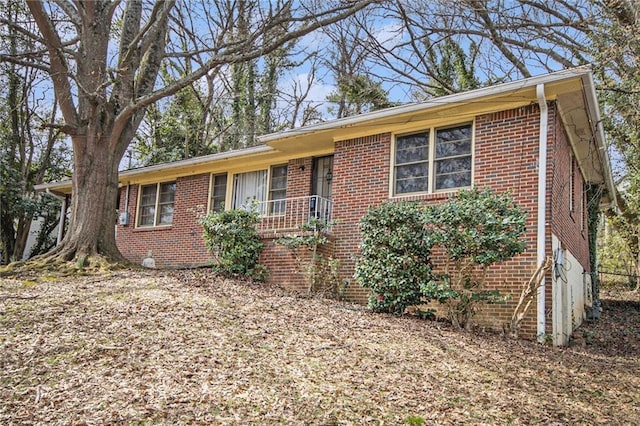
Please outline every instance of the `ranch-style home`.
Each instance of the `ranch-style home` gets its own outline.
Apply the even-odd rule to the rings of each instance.
[[[248,200],[254,200],[263,218],[258,228],[266,244],[260,261],[270,269],[269,279],[291,290],[306,290],[306,284],[290,249],[273,243],[278,236],[295,231],[312,216],[335,220],[330,232],[331,243],[324,250],[339,262],[345,298],[366,303],[368,292],[352,279],[360,241],[358,223],[369,207],[402,200],[419,200],[425,203],[441,203],[462,188],[487,187],[499,192],[511,191],[517,204],[527,211],[527,251],[490,271],[489,287],[512,297],[505,302],[486,306],[474,319],[479,325],[500,330],[508,323],[522,288],[546,257],[554,259],[519,334],[529,338],[552,337],[555,344],[564,345],[575,328],[581,323],[592,300],[585,188],[590,184],[599,184],[605,189],[604,203],[615,203],[615,194],[592,74],[588,68],[577,68],[331,121],[259,137],[259,146],[120,172],[119,222],[116,229],[118,246],[126,258],[139,264],[151,254],[157,267],[188,267],[210,264],[211,256],[205,248],[198,216],[214,210],[244,208]],[[70,194],[70,182],[41,186],[55,193]]]

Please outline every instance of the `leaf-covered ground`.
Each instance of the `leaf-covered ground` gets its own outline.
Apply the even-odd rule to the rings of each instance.
[[[489,334],[472,334],[451,330],[446,324],[370,313],[361,307],[328,300],[295,297],[273,287],[221,280],[204,271],[172,272],[143,272],[119,271],[106,276],[1,280],[0,287],[0,424],[388,424],[538,424],[640,424],[640,304],[637,294],[630,300],[606,300],[602,321],[582,327],[576,345],[569,348],[551,348]]]

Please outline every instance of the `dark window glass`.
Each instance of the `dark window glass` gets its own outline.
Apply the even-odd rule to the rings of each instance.
[[[436,131],[434,168],[435,168],[435,181],[434,186],[435,190],[448,189],[471,186],[472,162],[472,129],[471,125],[465,125],[452,128],[442,129]]]
[[[428,190],[429,158],[429,133],[425,132],[417,134],[401,136],[396,139],[395,152],[395,193],[398,194],[418,192],[424,192]]]

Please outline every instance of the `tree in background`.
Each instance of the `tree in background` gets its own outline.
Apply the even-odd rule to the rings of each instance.
[[[359,13],[345,20],[338,24],[324,29],[323,34],[329,42],[325,50],[325,58],[322,62],[335,84],[336,89],[327,96],[327,100],[332,104],[328,109],[329,114],[337,118],[341,118],[393,106],[394,104],[388,100],[388,96],[381,83],[366,67],[368,51],[367,46],[363,41],[374,25],[374,21],[365,13]]]
[[[255,144],[256,136],[272,132],[277,129],[292,127],[287,119],[279,114],[276,103],[282,96],[278,84],[282,75],[298,64],[292,58],[300,52],[295,51],[296,40],[291,40],[263,56],[230,64],[211,71],[202,79],[177,92],[170,100],[151,105],[136,137],[134,150],[139,161],[144,165],[155,164],[251,146]],[[258,2],[244,0],[232,3],[220,3],[215,6],[236,23],[226,35],[230,44],[251,37],[252,17],[261,12]],[[192,72],[192,64],[173,61],[164,66],[172,71],[163,70],[160,75],[165,84],[170,84]],[[289,12],[284,6],[284,2],[280,1],[276,10],[280,10],[280,16],[273,16],[274,10],[269,10],[267,20],[280,20],[283,25],[271,29],[271,37],[285,37],[290,27],[291,16],[286,16]],[[187,46],[193,42],[185,38],[192,34],[181,34],[183,46]],[[261,39],[256,39],[252,49],[260,49]],[[184,22],[192,18],[188,15],[180,17]],[[205,63],[200,58],[197,63]]]
[[[70,155],[62,141],[58,130],[47,126],[55,121],[56,111],[47,98],[51,93],[39,91],[39,82],[45,77],[42,71],[27,64],[1,63],[0,90],[2,97],[0,104],[0,239],[1,265],[52,247],[47,238],[57,223],[59,208],[55,199],[49,196],[37,197],[33,189],[34,185],[66,177],[69,173]],[[12,27],[8,27],[2,32],[2,49],[14,55],[20,50],[31,47],[29,39]],[[1,14],[14,22],[24,21],[26,13],[23,5],[13,2],[1,2],[0,6]],[[36,248],[30,253],[25,253],[27,241],[33,220],[39,217],[43,218]]]
[[[225,9],[226,2],[209,3],[165,1],[145,2],[141,0],[115,1],[67,1],[43,2],[26,1],[38,31],[28,31],[23,21],[2,20],[2,24],[32,37],[32,48],[16,53],[2,52],[1,60],[29,64],[49,74],[64,123],[57,128],[70,136],[74,154],[73,193],[69,229],[63,241],[50,255],[49,261],[65,261],[76,259],[83,264],[88,256],[101,255],[114,260],[123,260],[115,244],[114,217],[118,187],[118,167],[144,117],[147,107],[175,93],[226,65],[250,61],[272,52],[288,42],[326,25],[339,21],[368,5],[370,0],[348,2],[336,1],[311,2],[285,1],[268,4],[256,1],[251,3],[256,5],[246,37],[233,39],[227,37],[238,23],[237,16]],[[192,71],[167,85],[158,79],[162,65],[171,60],[193,64]],[[283,26],[288,29],[284,34],[276,30]],[[189,20],[179,19],[189,15]],[[202,31],[203,26],[210,32]]]

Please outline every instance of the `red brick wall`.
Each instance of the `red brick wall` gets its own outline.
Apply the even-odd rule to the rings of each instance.
[[[524,253],[507,262],[493,266],[487,280],[487,290],[500,290],[501,295],[509,296],[510,300],[502,304],[485,305],[477,316],[478,323],[498,330],[510,323],[512,313],[518,301],[523,287],[537,267],[537,259],[538,169],[540,112],[537,104],[515,109],[476,117],[475,148],[475,185],[479,187],[489,187],[500,193],[510,191],[517,205],[527,211],[526,234],[526,249]],[[535,300],[522,324],[521,334],[531,338],[535,337],[537,329],[536,304]],[[550,195],[547,189],[547,220],[550,210],[549,205]],[[549,285],[546,294],[549,307],[551,294]],[[550,170],[547,172],[547,188],[550,188]],[[550,144],[554,134],[550,131],[548,140]],[[551,239],[547,230],[547,240]],[[548,159],[552,155],[548,150]]]
[[[265,246],[260,257],[260,263],[269,269],[268,280],[287,289],[303,293],[307,291],[307,284],[299,260],[307,261],[311,258],[304,256],[297,258],[289,248],[274,243],[282,234],[264,234],[263,239]],[[312,157],[289,160],[287,170],[287,189],[286,194],[287,198],[301,197],[310,195],[312,172]],[[288,232],[295,232],[295,229]]]
[[[535,105],[507,111],[475,117],[474,184],[479,187],[490,187],[499,192],[511,191],[517,204],[528,211],[526,240],[527,248],[525,253],[510,261],[493,268],[488,280],[488,289],[499,289],[501,293],[511,295],[511,300],[503,304],[489,305],[476,318],[479,323],[497,329],[502,329],[510,320],[512,311],[519,297],[522,286],[536,269],[536,234],[537,202],[539,109]],[[358,222],[370,206],[376,206],[389,199],[389,189],[391,146],[391,134],[383,134],[354,140],[336,142],[334,163],[334,216],[338,221],[335,231],[336,239],[336,256],[341,261],[344,278],[350,280],[347,297],[366,303],[368,292],[353,281],[353,272],[360,239]],[[396,200],[422,200],[428,203],[437,203],[448,199],[450,192],[397,198]],[[531,337],[535,336],[536,323],[535,305],[523,325],[523,331]]]
[[[210,177],[209,173],[192,176],[181,177],[176,180],[176,187],[173,222],[170,226],[162,227],[146,227],[136,228],[136,213],[139,185],[130,186],[129,203],[130,224],[126,226],[118,225],[116,231],[118,247],[123,255],[132,262],[140,264],[151,250],[157,267],[181,267],[203,265],[209,264],[210,257],[204,245],[201,226],[197,222],[197,213],[206,213],[208,198],[208,192]],[[125,211],[126,187],[121,189],[120,212]]]
[[[263,237],[265,247],[260,257],[260,263],[269,269],[268,281],[279,285],[288,290],[301,293],[307,293],[309,290],[309,284],[307,270],[313,258],[313,252],[306,247],[301,247],[293,249],[277,244],[276,241],[281,235],[272,235]],[[334,243],[331,239],[328,243],[318,248],[317,254],[323,256],[325,260],[333,256],[334,248]]]
[[[312,160],[311,156],[306,158],[296,159],[288,161],[287,184],[287,197],[289,198],[306,196],[310,195],[312,174]]]
[[[579,262],[586,271],[590,271],[588,240],[588,227],[586,205],[586,194],[584,194],[584,179],[578,167],[577,161],[573,158],[574,165],[573,182],[573,194],[570,193],[571,186],[569,182],[572,177],[570,164],[572,160],[570,144],[559,114],[554,110],[554,119],[555,125],[552,131],[555,132],[555,143],[552,148],[553,152],[549,162],[553,173],[552,184],[551,219],[552,231],[559,239],[561,243]],[[573,196],[573,211],[570,210],[570,200]]]
[[[366,303],[368,293],[366,289],[359,286],[353,278],[355,259],[360,241],[360,233],[358,227],[359,220],[367,211],[370,206],[377,206],[387,199],[389,190],[390,156],[391,135],[387,133],[352,140],[336,142],[334,158],[334,167],[332,195],[334,206],[333,214],[337,222],[333,230],[336,239],[335,248],[335,256],[340,261],[343,279],[348,280],[349,284],[346,288],[345,296],[350,299]]]

